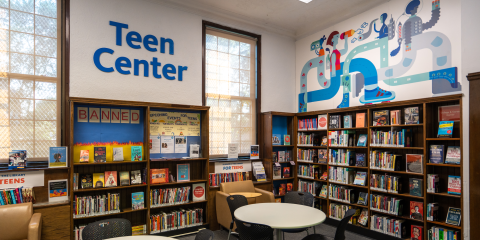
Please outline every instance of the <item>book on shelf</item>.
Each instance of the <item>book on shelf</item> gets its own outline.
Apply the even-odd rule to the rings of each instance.
[[[190,144],[189,146],[190,150],[189,155],[190,158],[199,158],[200,156],[200,145],[198,144]]]
[[[286,193],[286,184],[283,184],[283,183],[279,185],[279,189],[278,192],[279,196],[284,196]]]
[[[279,203],[283,202],[281,200],[281,198],[275,198],[275,202]]]
[[[339,115],[331,115],[330,118],[329,127],[330,129],[341,128],[340,119],[341,116]]]
[[[132,236],[145,235],[146,235],[146,225],[140,225],[136,226],[132,226]],[[76,237],[75,239],[77,240]]]
[[[209,176],[210,182],[210,186],[218,186],[223,182],[233,182],[240,181],[251,180],[249,172],[236,172],[234,173],[210,173]]]
[[[459,122],[461,119],[461,114],[460,105],[458,104],[454,105],[440,106],[438,108],[438,117],[439,121],[454,121]]]
[[[446,223],[449,224],[457,226],[460,226],[461,218],[461,209],[459,208],[449,207],[446,219]]]
[[[423,197],[423,179],[413,178],[409,178],[409,191],[410,195],[414,196]]]
[[[458,176],[449,175],[448,178],[448,194],[461,195],[461,178],[462,177]]]
[[[48,167],[51,168],[67,167],[68,165],[68,154],[67,156],[68,147],[50,147],[49,150]]]
[[[115,213],[120,213],[120,193],[109,193],[101,195],[83,196],[79,196],[75,195],[73,205],[73,218],[78,218],[103,215]]]
[[[272,145],[281,145],[281,134],[273,134],[272,137]]]
[[[289,178],[291,174],[290,173],[290,167],[284,167],[283,170],[283,178]]]
[[[411,201],[410,202],[410,218],[418,220],[423,220],[423,202]]]
[[[414,124],[419,124],[419,108],[417,107],[410,107],[404,109],[405,125]]]
[[[278,159],[277,152],[272,152],[272,161],[274,162],[278,162]]]
[[[373,119],[372,126],[380,126],[389,125],[389,110],[380,110],[378,111],[373,111]]]
[[[281,166],[273,166],[273,179],[279,179],[283,178],[281,176]]]
[[[80,150],[80,163],[88,163],[89,161],[89,150]]]
[[[287,193],[293,191],[293,183],[287,183],[286,186],[286,191]]]
[[[150,203],[151,207],[156,207],[170,205],[174,205],[188,203],[190,202],[189,199],[191,187],[189,185],[184,187],[171,188],[155,189],[150,189]],[[200,190],[198,194],[201,194]]]
[[[349,149],[329,149],[329,164],[339,165],[348,166],[355,166],[356,164],[356,152]]]
[[[363,208],[359,217],[358,218],[358,223],[362,225],[362,226],[366,226],[368,222],[368,209],[364,208]]]
[[[103,188],[105,184],[105,178],[104,173],[93,173],[93,178],[94,188]]]
[[[188,163],[184,164],[177,164],[177,181],[179,182],[186,181],[190,181],[190,164]]]
[[[94,161],[95,163],[99,163],[106,162],[106,147],[94,147]]]
[[[301,179],[299,179],[298,182],[298,186],[297,191],[303,192],[307,192],[310,193],[315,196],[316,194],[315,190],[316,190],[318,185],[322,185],[322,183],[318,182],[305,181]]]
[[[79,173],[73,173],[73,177],[72,175],[73,181],[73,189],[74,191],[79,189]]]
[[[405,169],[405,162],[402,155],[396,155],[388,151],[384,151],[374,150],[370,152],[370,168],[373,169],[378,169],[392,171],[404,171]]]
[[[394,110],[390,112],[390,124],[393,125],[400,125],[401,123],[401,111],[399,110]]]
[[[433,226],[432,228],[428,230],[428,240],[435,240],[439,239],[446,240],[459,240],[460,238],[460,232],[436,226]]]
[[[278,162],[286,162],[285,155],[285,151],[278,151]]]
[[[325,183],[323,186],[322,184],[321,190],[319,194],[320,197],[327,198],[327,192],[328,194],[327,186]]]
[[[120,179],[120,185],[122,186],[126,186],[130,185],[130,176],[129,171],[122,171],[119,173]]]
[[[368,136],[367,134],[359,134],[359,137],[357,142],[357,146],[364,147],[366,146],[366,143]]]
[[[351,168],[341,167],[329,166],[329,181],[334,182],[348,184],[353,184],[355,177],[355,170]]]
[[[365,172],[356,172],[355,179],[353,183],[355,185],[365,186],[366,178],[367,173]]]
[[[407,233],[407,229],[408,225],[405,221],[405,220],[396,219],[389,217],[379,215],[375,215],[371,216],[371,222],[370,229],[375,231],[399,238],[407,238],[408,234]]]
[[[444,162],[444,145],[430,145],[430,163],[443,164]]]
[[[117,171],[106,171],[105,174],[105,187],[116,187],[117,185]]]
[[[131,161],[142,161],[142,146],[131,146]]]
[[[322,114],[324,115],[318,115],[318,128],[316,129],[320,130],[327,129],[327,114]]]
[[[356,113],[356,118],[355,127],[357,128],[361,128],[366,127],[366,119],[365,117],[366,113]]]
[[[387,196],[383,195],[375,194],[370,194],[370,208],[375,211],[390,214],[397,216],[402,216],[403,212],[403,200],[396,197]]]
[[[7,205],[23,203],[31,202],[34,203],[36,202],[33,188],[29,187],[17,187],[19,188],[14,188],[0,189],[0,205]]]
[[[92,174],[83,174],[80,176],[80,180],[81,184],[80,185],[82,189],[94,188],[93,187],[93,179]]]
[[[136,192],[132,193],[132,208],[133,210],[144,209],[144,192]]]
[[[350,115],[346,115],[344,116],[343,117],[343,127],[346,128],[352,128],[352,116]]]
[[[298,122],[298,130],[317,130],[317,126],[318,126],[317,122],[317,118],[312,118],[314,119],[299,119]]]
[[[290,135],[283,135],[284,145],[288,145],[289,147],[290,143]]]
[[[355,201],[355,194],[353,189],[352,188],[340,185],[331,184],[327,187],[329,188],[328,194],[329,192],[329,199],[332,199],[348,203],[354,203]]]
[[[448,164],[455,164],[459,165],[460,164],[461,154],[460,146],[448,146],[447,151],[445,163]]]
[[[130,172],[131,185],[141,184],[142,182],[142,175],[141,170],[135,170]]]
[[[406,154],[406,172],[419,173],[423,173],[423,155],[419,154]]]
[[[411,240],[423,240],[423,226],[413,225],[411,225]]]
[[[440,183],[439,181],[440,179],[438,174],[428,174],[427,177],[427,192],[432,193],[438,193],[440,189]]]
[[[124,158],[123,147],[116,147],[112,149],[113,151],[113,161],[124,161]]]
[[[370,189],[378,191],[394,193],[401,193],[402,187],[402,182],[400,177],[387,174],[370,174]]]
[[[389,130],[370,130],[370,146],[391,147],[409,147],[413,146],[412,137],[412,133],[411,129],[399,129],[399,127],[395,127]]]
[[[169,181],[169,169],[167,168],[161,168],[159,169],[150,169],[151,177],[151,183],[153,184],[168,183]]]
[[[327,149],[318,149],[318,163],[322,163],[326,164],[327,162]]]
[[[250,159],[259,159],[259,145],[251,145],[250,148]]]
[[[149,216],[151,234],[170,231],[180,229],[203,225],[203,220],[204,210],[201,208],[196,208],[194,209],[182,209],[174,210],[167,212],[161,212],[158,214],[153,214]],[[178,221],[178,219],[184,219],[184,221]]]
[[[362,167],[366,167],[366,154],[364,153],[356,153],[355,156],[355,166]]]
[[[25,168],[27,163],[27,151],[25,150],[11,150],[13,151],[9,152],[9,156],[8,169],[14,169],[21,168]]]
[[[427,210],[426,212],[427,216],[427,220],[430,221],[438,221],[438,211],[439,207],[438,203],[428,203],[427,206]]]
[[[285,150],[285,162],[289,162],[292,161],[292,155],[291,150],[287,150],[286,152]]]
[[[328,176],[328,173],[329,172],[325,171],[322,173],[322,177],[321,175],[320,180],[327,180]]]
[[[317,150],[315,149],[304,149],[298,148],[297,151],[297,159],[298,161],[307,162],[318,162]]]
[[[206,199],[205,196],[206,192],[205,183],[194,183],[196,184],[192,184],[192,190],[193,188],[192,195],[192,201],[202,201]]]
[[[453,133],[454,121],[440,121],[439,124],[438,132],[437,137],[440,138],[451,138]]]
[[[367,206],[368,202],[368,193],[366,192],[359,192],[359,194],[357,204]]]

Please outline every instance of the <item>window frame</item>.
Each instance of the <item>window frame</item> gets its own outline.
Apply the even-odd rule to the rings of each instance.
[[[21,74],[17,73],[11,73],[10,65],[11,63],[11,53],[16,53],[11,50],[9,45],[8,53],[9,52],[9,64],[8,72],[1,72],[2,76],[10,81],[11,79],[28,80],[35,82],[39,81],[42,82],[55,82],[56,84],[56,119],[56,146],[62,146],[63,139],[62,135],[63,121],[62,117],[64,101],[63,94],[64,91],[63,74],[62,70],[64,62],[63,46],[64,42],[64,26],[63,21],[65,21],[64,8],[65,4],[65,0],[57,0],[57,9],[56,22],[57,32],[56,36],[57,50],[56,58],[57,64],[56,69],[57,73],[57,77],[50,77],[38,75]],[[48,161],[48,156],[47,157],[43,157],[27,158],[31,161]],[[8,29],[9,33],[9,44],[11,44],[11,32],[18,32],[13,30]],[[0,158],[0,163],[8,162],[8,158]],[[26,33],[31,35],[43,37],[42,35]],[[11,96],[9,94],[8,100],[10,109],[10,102]],[[24,12],[19,10],[11,9],[9,5],[9,10]],[[28,13],[34,15],[34,20],[37,15],[34,11],[34,13]],[[38,56],[35,53],[31,54],[25,54],[27,55]],[[34,104],[37,99],[33,97]],[[35,123],[38,120],[32,119]],[[11,121],[10,114],[9,115],[9,121]],[[36,141],[34,136],[34,146]],[[9,22],[11,17],[9,13]],[[46,100],[50,102],[54,100]],[[38,140],[42,142],[46,140]]]
[[[260,147],[260,151],[262,151],[261,136],[261,93],[261,50],[261,35],[256,34],[242,30],[234,28],[229,27],[208,21],[203,20],[202,23],[202,106],[206,106],[206,36],[207,28],[215,28],[221,31],[229,32],[234,34],[243,35],[252,38],[256,39],[255,62],[255,88],[254,92],[256,96],[255,101],[255,120],[255,129],[254,133],[255,141]],[[211,157],[216,158],[222,158],[227,157],[227,153],[223,155],[210,155]],[[239,154],[239,156],[244,156],[248,154]]]

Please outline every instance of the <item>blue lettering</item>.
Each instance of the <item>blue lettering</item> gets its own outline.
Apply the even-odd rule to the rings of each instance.
[[[170,55],[174,55],[174,44],[173,40],[167,38],[167,39],[162,37],[161,40],[161,46],[160,51],[161,53],[165,53],[165,43],[168,42],[169,44],[169,53]]]
[[[143,65],[144,73],[144,77],[148,77],[149,75],[149,67],[148,61],[144,60],[142,60],[134,59],[134,75],[138,76],[139,74],[139,65],[141,64]]]
[[[128,29],[128,25],[126,24],[121,23],[112,21],[110,21],[110,25],[116,27],[116,45],[121,46],[122,46],[122,28]]]
[[[153,75],[155,78],[161,78],[161,76],[162,75],[158,74],[158,67],[161,66],[161,63],[158,62],[157,58],[153,57],[153,60],[149,63],[152,65],[152,69]]]
[[[188,67],[186,66],[179,66],[178,69],[179,74],[178,79],[179,81],[183,81],[183,71],[189,70],[188,69]]]
[[[127,44],[132,48],[136,49],[140,49],[141,47],[140,45],[136,45],[131,42],[142,42],[141,36],[138,32],[132,31],[128,33],[126,37]]]
[[[124,57],[119,57],[115,62],[115,67],[118,72],[122,74],[130,74],[130,71],[128,70],[123,70],[122,67],[132,68],[131,67],[131,62],[128,58]],[[125,61],[125,63],[122,63],[122,61]]]
[[[175,80],[175,76],[170,76],[167,74],[173,73],[171,74],[176,74],[176,69],[174,65],[170,64],[166,64],[166,66],[165,64],[162,70],[162,72],[165,78],[169,80]]]
[[[158,46],[158,40],[155,36],[151,35],[148,35],[144,37],[143,44],[144,46],[148,51],[155,52],[157,51],[157,48],[153,48],[149,46],[151,45]]]
[[[111,67],[107,68],[103,66],[100,62],[100,57],[102,53],[107,53],[112,54],[115,52],[111,49],[107,48],[100,48],[96,50],[93,57],[95,66],[100,70],[106,72],[113,72],[115,68]]]

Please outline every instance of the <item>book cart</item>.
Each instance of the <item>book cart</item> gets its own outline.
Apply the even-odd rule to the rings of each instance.
[[[81,98],[70,98],[70,163],[72,167],[72,174],[70,174],[70,214],[71,222],[70,229],[72,233],[75,227],[110,218],[124,218],[129,220],[133,226],[146,225],[146,234],[152,234],[164,236],[171,236],[188,233],[195,232],[203,228],[208,228],[208,208],[207,204],[208,198],[208,138],[209,134],[208,127],[208,113],[209,107],[124,101]],[[150,130],[150,117],[152,112],[163,112],[196,113],[200,118],[200,136],[187,136],[187,153],[151,153]],[[120,186],[120,176],[118,175],[116,187],[93,188],[82,189],[79,182],[78,190],[73,189],[73,173],[85,174],[102,173],[106,171],[131,171],[135,170],[145,171],[146,183],[124,186]],[[159,231],[153,232],[150,227],[152,215],[180,210],[199,209],[203,209],[203,216],[202,223],[182,228],[166,231]],[[150,190],[191,186],[196,183],[205,183],[205,200],[194,202],[192,196],[193,189],[190,190],[189,202],[171,205],[151,206],[150,199]],[[101,215],[79,217],[74,215],[75,196],[88,196],[110,194],[118,193],[120,210]],[[91,122],[78,122],[78,107],[89,108],[103,108],[137,110],[140,116],[138,122],[134,124]],[[170,173],[176,178],[177,164],[184,164],[189,163],[190,181],[174,182],[151,184],[150,169],[168,168]],[[107,146],[106,162],[93,162],[93,146]],[[132,195],[136,192],[144,192],[144,209],[132,209]],[[142,161],[131,161],[130,145],[142,145]],[[189,155],[189,144],[200,144],[200,158],[182,159]],[[113,161],[111,148],[123,145],[124,161]],[[88,163],[79,162],[80,149],[90,149],[90,158]],[[70,239],[74,239],[73,233]]]
[[[332,204],[345,205],[351,208],[368,210],[368,222],[366,226],[358,224],[351,226],[352,230],[364,233],[371,228],[371,216],[376,215],[397,220],[403,220],[406,227],[407,237],[403,239],[410,239],[410,230],[411,225],[423,227],[422,239],[428,239],[428,230],[433,227],[442,228],[459,232],[459,238],[463,237],[463,218],[459,226],[452,225],[445,223],[449,207],[461,208],[463,216],[463,185],[461,195],[447,194],[448,175],[460,176],[463,181],[463,152],[461,155],[460,164],[440,164],[430,163],[430,145],[444,145],[444,157],[448,146],[459,146],[462,151],[462,95],[446,96],[368,105],[354,107],[299,113],[292,115],[285,113],[269,112],[263,114],[264,122],[264,144],[263,153],[266,162],[272,160],[272,152],[277,148],[288,147],[271,145],[272,137],[275,132],[271,130],[283,126],[283,131],[291,135],[292,142],[293,156],[295,163],[292,170],[293,179],[282,179],[273,181],[294,181],[294,190],[297,190],[299,181],[308,182],[318,182],[320,189],[322,185],[330,186],[334,185],[346,187],[352,190],[355,196],[355,202],[351,203],[331,198],[322,198],[317,193],[315,198],[321,201],[314,206],[319,208],[327,214],[327,222],[334,222],[340,220],[330,216]],[[406,154],[419,154],[423,155],[422,173],[407,172],[404,165],[400,172],[375,168],[370,166],[370,153],[375,150],[389,152],[403,157],[405,163]],[[370,145],[372,131],[388,131],[394,129],[409,129],[412,133],[412,145],[403,147]],[[453,136],[449,138],[436,138],[439,126],[439,107],[459,104],[460,114],[460,121],[454,122]],[[357,171],[366,172],[365,186],[340,183],[331,180],[329,167],[345,167]],[[357,153],[365,153],[366,167],[338,165],[329,162],[330,151],[339,149],[351,150]],[[394,197],[402,200],[403,210],[397,215],[387,213],[370,207],[370,194]],[[398,193],[379,191],[370,187],[372,174],[391,175],[399,177],[401,186]],[[353,146],[319,146],[323,136],[328,136],[329,131],[339,131],[341,130],[355,131]],[[373,126],[373,112],[380,110],[401,110],[400,121],[399,125]],[[327,163],[314,163],[297,160],[297,151],[302,149],[327,149]],[[313,119],[323,114],[327,115],[327,129],[319,130],[298,130],[298,121],[304,119]],[[329,175],[327,180],[313,179],[311,177],[297,176],[298,165],[319,166],[319,175],[326,170]],[[404,108],[419,107],[419,124],[404,125]],[[343,127],[343,116],[352,115],[352,128],[330,128],[330,117],[340,115],[341,126]],[[427,193],[427,174],[438,174],[440,181],[440,191],[436,193]],[[423,220],[419,220],[410,218],[410,201],[423,203]],[[410,195],[409,178],[422,179],[423,183],[421,196]],[[297,134],[309,134],[314,134],[318,140],[311,146],[297,144]],[[438,221],[427,221],[427,207],[428,203],[437,203],[439,207],[438,214]],[[356,113],[365,113],[365,127],[356,128]],[[367,205],[358,205],[357,201],[359,192],[368,192]],[[366,147],[357,146],[359,134],[368,134]],[[288,124],[280,125],[271,120],[278,116],[286,117]],[[271,178],[273,169],[269,169],[266,177]],[[393,236],[380,234],[379,236],[394,239]],[[273,163],[265,166],[267,170]],[[379,234],[372,229],[372,233]],[[271,187],[275,189],[275,184]]]

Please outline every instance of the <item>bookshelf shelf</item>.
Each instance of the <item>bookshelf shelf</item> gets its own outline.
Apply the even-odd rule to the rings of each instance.
[[[64,170],[67,170],[71,168],[69,167],[51,168],[30,168],[26,167],[28,168],[13,169],[9,169],[5,168],[6,169],[0,169],[0,172],[15,172],[32,171],[38,171],[42,170],[47,171]]]
[[[318,196],[314,196],[315,198],[325,200],[329,200],[326,198]]]
[[[449,194],[448,192],[434,193],[427,192],[428,195],[433,195],[445,197],[457,198],[461,198],[461,195],[459,195]]]
[[[332,164],[328,164],[329,166],[340,167],[352,168],[363,169],[368,169],[368,167],[352,166],[338,165]]]
[[[328,131],[333,131],[348,130],[366,130],[369,128],[367,127],[360,127],[356,128],[338,128],[330,129],[329,127]]]
[[[370,146],[371,149],[397,149],[414,150],[424,150],[424,147],[388,147],[374,146]]]
[[[325,183],[329,181],[325,180],[317,179],[308,178],[300,176],[297,176],[298,179],[308,180],[321,182],[325,182]]]
[[[427,141],[460,141],[460,138],[426,138]]]
[[[150,159],[151,162],[170,162],[187,161],[202,161],[209,160],[206,158],[189,158],[187,159],[178,158],[174,159]],[[258,159],[253,159],[256,160]],[[250,160],[249,158],[248,160]]]
[[[329,146],[329,148],[334,148],[349,149],[367,149],[368,147],[350,146]]]
[[[416,196],[405,193],[396,193],[386,192],[370,189],[371,192],[379,193],[380,195],[383,194],[388,195],[392,195],[402,197],[411,198],[424,199],[424,197]]]
[[[352,203],[343,202],[343,201],[331,198],[328,198],[328,200],[335,202],[337,202],[343,204],[354,206],[362,208],[368,208],[368,204],[367,206],[365,205],[363,205]]]
[[[70,204],[70,200],[64,200],[66,201],[52,202],[38,202],[34,204],[33,203],[33,208],[35,209],[49,207],[60,206],[64,205],[68,205]]]
[[[299,132],[325,132],[329,130],[326,129],[322,129],[318,130],[296,130]]]
[[[370,126],[370,128],[383,128],[400,127],[422,127],[425,125],[423,124],[405,124],[401,125],[390,125],[374,126]]]
[[[385,213],[372,208],[370,208],[370,211],[380,214],[385,215],[391,216],[393,217],[402,219],[412,221],[419,222],[423,223],[424,221],[423,220],[419,220],[415,219],[405,216],[400,216],[393,214]]]
[[[276,179],[272,179],[272,181],[276,181],[287,180],[292,180],[296,178],[294,177],[290,177],[286,178],[282,178]]]
[[[272,145],[272,147],[293,147],[293,145]]]
[[[150,209],[158,209],[163,208],[174,207],[190,205],[200,203],[204,203],[208,201],[206,200],[202,200],[204,201],[191,201],[187,203],[179,204],[168,205],[162,206],[150,206]]]
[[[452,228],[455,229],[460,229],[458,230],[462,229],[462,226],[457,226],[449,224],[443,222],[433,221],[428,221],[427,219],[427,222],[432,224],[439,225],[446,227]]]
[[[342,183],[336,182],[329,180],[329,183],[335,185],[341,185],[353,187],[368,189],[369,188],[368,186],[364,186],[351,184]]]
[[[111,187],[95,188],[80,189],[72,191],[75,193],[84,192],[101,191],[108,191],[121,189],[130,188],[145,187],[148,185],[146,184],[137,184],[137,185],[119,186],[115,187]]]
[[[149,162],[145,160],[143,161],[114,161],[100,162],[78,163],[73,163],[74,166],[83,166],[100,165],[108,165],[113,164],[111,165],[129,164],[136,164],[141,163],[145,163]]]
[[[430,163],[426,163],[427,166],[445,167],[452,167],[459,168],[462,166],[459,164],[442,164]]]
[[[322,165],[327,166],[327,163],[317,163],[302,161],[298,161],[297,159],[297,164],[307,164],[318,165]]]
[[[297,146],[297,148],[306,148],[321,149],[327,149],[327,146],[311,146],[299,145],[301,146]]]
[[[122,211],[116,213],[112,213],[100,215],[91,216],[83,217],[77,217],[72,219],[74,220],[89,219],[93,218],[97,218],[107,216],[118,215],[122,214],[135,212],[146,211],[147,209],[148,208],[138,209],[127,208]]]
[[[411,175],[423,176],[425,174],[421,173],[418,173],[402,171],[395,171],[380,169],[374,169],[370,168],[371,171],[385,172],[398,174]]]
[[[186,184],[199,183],[204,182],[208,182],[208,180],[200,179],[196,180],[187,181],[179,182],[172,182],[156,184],[150,184],[151,187],[157,187],[175,185]]]

